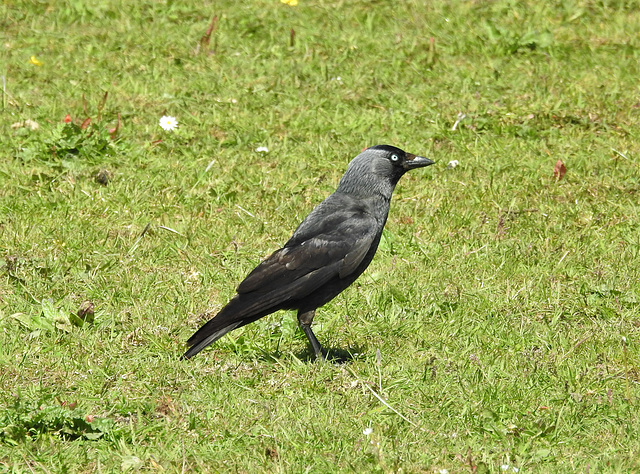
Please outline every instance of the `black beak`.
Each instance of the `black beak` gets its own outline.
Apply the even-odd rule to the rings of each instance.
[[[410,154],[406,154],[406,159],[404,163],[404,167],[406,171],[416,168],[425,167],[431,165],[435,163],[434,161],[427,158]]]

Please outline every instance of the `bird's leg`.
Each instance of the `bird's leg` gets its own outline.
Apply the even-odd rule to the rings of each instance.
[[[319,342],[314,334],[311,329],[311,324],[315,315],[315,310],[311,310],[304,312],[298,312],[298,318],[299,324],[309,341],[316,358],[320,358],[325,361],[325,352],[322,348]]]

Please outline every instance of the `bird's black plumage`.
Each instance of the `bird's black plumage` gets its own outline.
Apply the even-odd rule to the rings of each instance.
[[[187,342],[189,348],[183,358],[190,358],[229,332],[281,309],[297,310],[300,325],[307,336],[316,355],[324,357],[323,350],[310,328],[316,309],[331,300],[357,279],[370,263],[377,249],[388,214],[392,193],[401,176],[411,169],[430,165],[434,162],[426,158],[407,153],[393,146],[379,145],[365,150],[351,161],[335,192],[314,208],[298,227],[286,244],[257,266],[238,286],[236,296],[213,318],[201,327]]]

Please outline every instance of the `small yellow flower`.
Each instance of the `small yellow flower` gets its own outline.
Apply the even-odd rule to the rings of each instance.
[[[298,0],[280,0],[282,4],[283,3],[286,4],[290,6],[297,6],[298,4]]]
[[[43,63],[36,58],[37,57],[32,55],[30,58],[29,63],[39,67],[43,65]]]

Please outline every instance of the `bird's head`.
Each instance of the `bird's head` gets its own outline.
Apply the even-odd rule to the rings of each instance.
[[[363,151],[351,161],[345,174],[341,180],[337,190],[348,193],[366,194],[374,192],[383,194],[390,199],[394,188],[400,178],[409,170],[435,164],[432,160],[406,152],[396,147],[388,145],[376,145]]]

